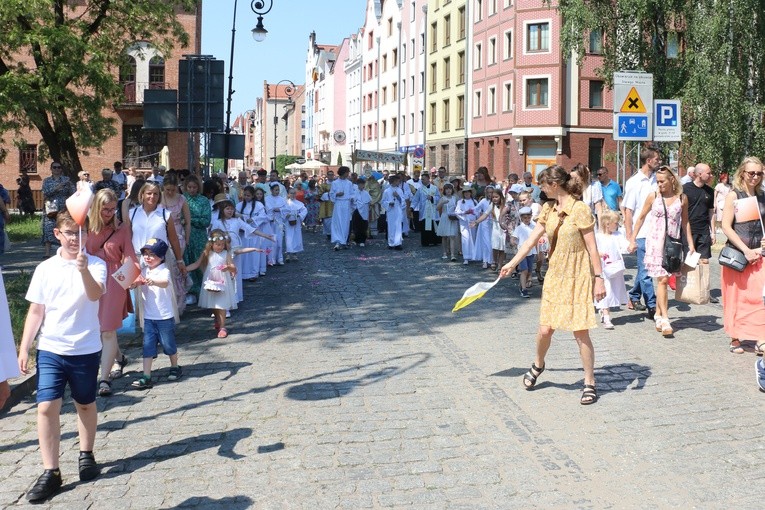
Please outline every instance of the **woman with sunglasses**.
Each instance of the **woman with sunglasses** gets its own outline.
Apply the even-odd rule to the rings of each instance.
[[[56,222],[57,213],[65,208],[65,202],[67,198],[73,194],[76,190],[74,183],[65,175],[63,175],[63,168],[61,164],[55,161],[50,165],[51,175],[43,180],[42,185],[42,190],[45,203],[45,212],[42,225],[43,229],[42,241],[45,247],[45,258],[51,257],[51,244],[60,245],[53,232]]]
[[[765,344],[765,308],[763,304],[762,291],[765,284],[765,272],[762,261],[763,235],[762,219],[765,218],[765,194],[762,189],[764,166],[757,157],[746,157],[738,168],[733,179],[732,192],[726,196],[722,219],[722,229],[728,240],[727,244],[742,252],[748,263],[742,272],[723,266],[721,270],[721,282],[724,331],[731,337],[729,351],[741,355],[744,351],[740,340],[755,340],[755,353],[761,357]],[[736,221],[736,201],[755,196],[759,209],[759,217],[749,221]]]
[[[695,251],[688,218],[688,198],[682,191],[682,187],[678,178],[670,167],[662,165],[656,173],[657,192],[649,194],[632,231],[629,250],[633,254],[637,249],[637,236],[645,220],[649,222],[650,232],[646,239],[644,263],[646,273],[655,279],[656,301],[655,329],[666,337],[674,334],[668,318],[668,285],[670,274],[662,267],[666,235],[680,239],[680,233],[683,229],[691,252]]]

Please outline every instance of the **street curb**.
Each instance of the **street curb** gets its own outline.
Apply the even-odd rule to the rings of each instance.
[[[11,386],[11,394],[4,406],[0,411],[0,415],[6,414],[13,407],[19,403],[36,389],[37,383],[37,373],[35,369],[35,372],[24,377],[17,383]]]

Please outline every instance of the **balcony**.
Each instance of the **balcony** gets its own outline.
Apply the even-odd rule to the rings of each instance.
[[[124,106],[142,105],[144,96],[144,91],[147,89],[162,90],[170,88],[170,84],[165,82],[138,82],[133,81],[122,83],[123,91],[125,98],[122,104]]]

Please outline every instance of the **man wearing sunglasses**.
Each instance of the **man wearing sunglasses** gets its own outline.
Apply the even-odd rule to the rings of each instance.
[[[603,198],[608,208],[614,211],[619,211],[621,206],[622,198],[623,194],[621,188],[618,183],[610,178],[608,169],[604,166],[597,169],[597,179],[601,186]]]

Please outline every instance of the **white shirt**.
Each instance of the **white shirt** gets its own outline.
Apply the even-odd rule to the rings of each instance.
[[[522,223],[518,224],[514,230],[511,236],[518,239],[518,247],[522,246],[530,236],[536,225],[533,221],[528,225]],[[531,250],[527,255],[534,255],[537,253],[537,249],[535,245]]]
[[[145,245],[148,240],[152,238],[160,239],[169,244],[167,233],[167,221],[170,217],[170,213],[165,211],[163,207],[159,206],[153,211],[147,215],[143,207],[139,205],[128,212],[132,230],[132,242],[135,253],[140,253],[141,248]]]
[[[368,221],[369,217],[369,205],[371,202],[371,198],[369,193],[366,189],[362,190],[356,188],[354,192],[353,199],[353,205],[355,210],[358,210],[359,214],[363,220]]]
[[[100,351],[102,347],[98,315],[99,301],[91,301],[87,297],[81,275],[76,266],[76,261],[62,259],[60,247],[56,255],[40,263],[35,270],[26,295],[26,300],[32,303],[45,305],[45,313],[38,341],[38,349],[66,356],[90,354]],[[106,263],[100,258],[87,254],[88,260],[88,269],[95,281],[105,287],[107,275]]]
[[[332,182],[329,194],[330,200],[335,203],[343,201],[350,201],[353,196],[355,187],[351,181],[347,179],[337,179]],[[339,197],[337,195],[338,192],[343,192],[343,195]]]
[[[159,320],[174,318],[174,313],[172,302],[175,298],[173,290],[170,285],[164,288],[153,285],[141,285],[140,288],[143,298],[144,312],[144,319]],[[170,272],[163,262],[153,269],[147,267],[143,267],[142,274],[144,278],[160,281],[166,281],[170,282]]]
[[[629,209],[633,211],[633,228],[636,223],[648,196],[657,189],[655,173],[648,177],[641,170],[628,179],[625,185],[624,194],[622,205],[625,209]],[[650,228],[650,222],[645,220],[636,238],[640,239],[646,237]]]

